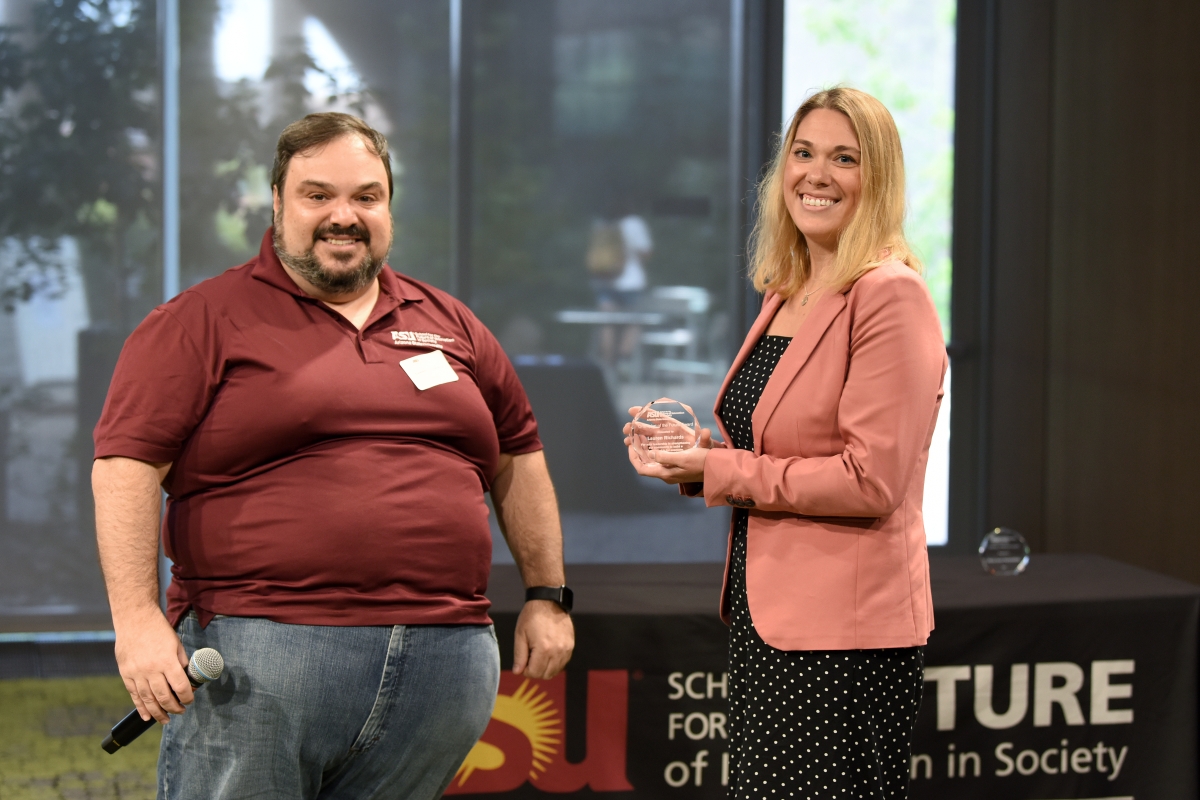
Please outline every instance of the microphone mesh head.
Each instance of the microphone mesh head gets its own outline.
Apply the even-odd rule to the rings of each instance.
[[[223,673],[224,665],[223,659],[219,652],[212,648],[203,648],[196,651],[190,659],[188,671],[192,678],[198,683],[204,683],[219,679]]]

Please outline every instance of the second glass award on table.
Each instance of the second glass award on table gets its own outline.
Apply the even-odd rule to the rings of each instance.
[[[632,446],[644,462],[656,461],[655,452],[677,452],[695,447],[699,441],[700,427],[693,409],[685,404],[669,398],[661,398],[646,404],[635,416],[631,430]]]
[[[982,566],[987,573],[1000,576],[1015,576],[1021,574],[1029,564],[1031,550],[1023,536],[1016,531],[1005,527],[997,527],[983,538],[978,549]]]

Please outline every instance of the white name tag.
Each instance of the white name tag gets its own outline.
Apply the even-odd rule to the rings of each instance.
[[[399,363],[419,390],[423,391],[435,386],[459,380],[457,375],[440,349],[403,360]]]

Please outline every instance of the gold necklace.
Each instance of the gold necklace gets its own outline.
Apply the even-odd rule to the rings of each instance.
[[[805,292],[803,299],[800,304],[802,306],[806,305],[808,301],[810,296],[815,289],[810,289]]]

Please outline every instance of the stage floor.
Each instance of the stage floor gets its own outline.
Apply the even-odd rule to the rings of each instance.
[[[156,726],[117,754],[109,755],[99,745],[113,724],[132,708],[121,679],[116,675],[76,678],[0,680],[0,798],[7,800],[62,800],[66,798],[105,800],[151,800],[155,797],[157,760],[161,729]]]

